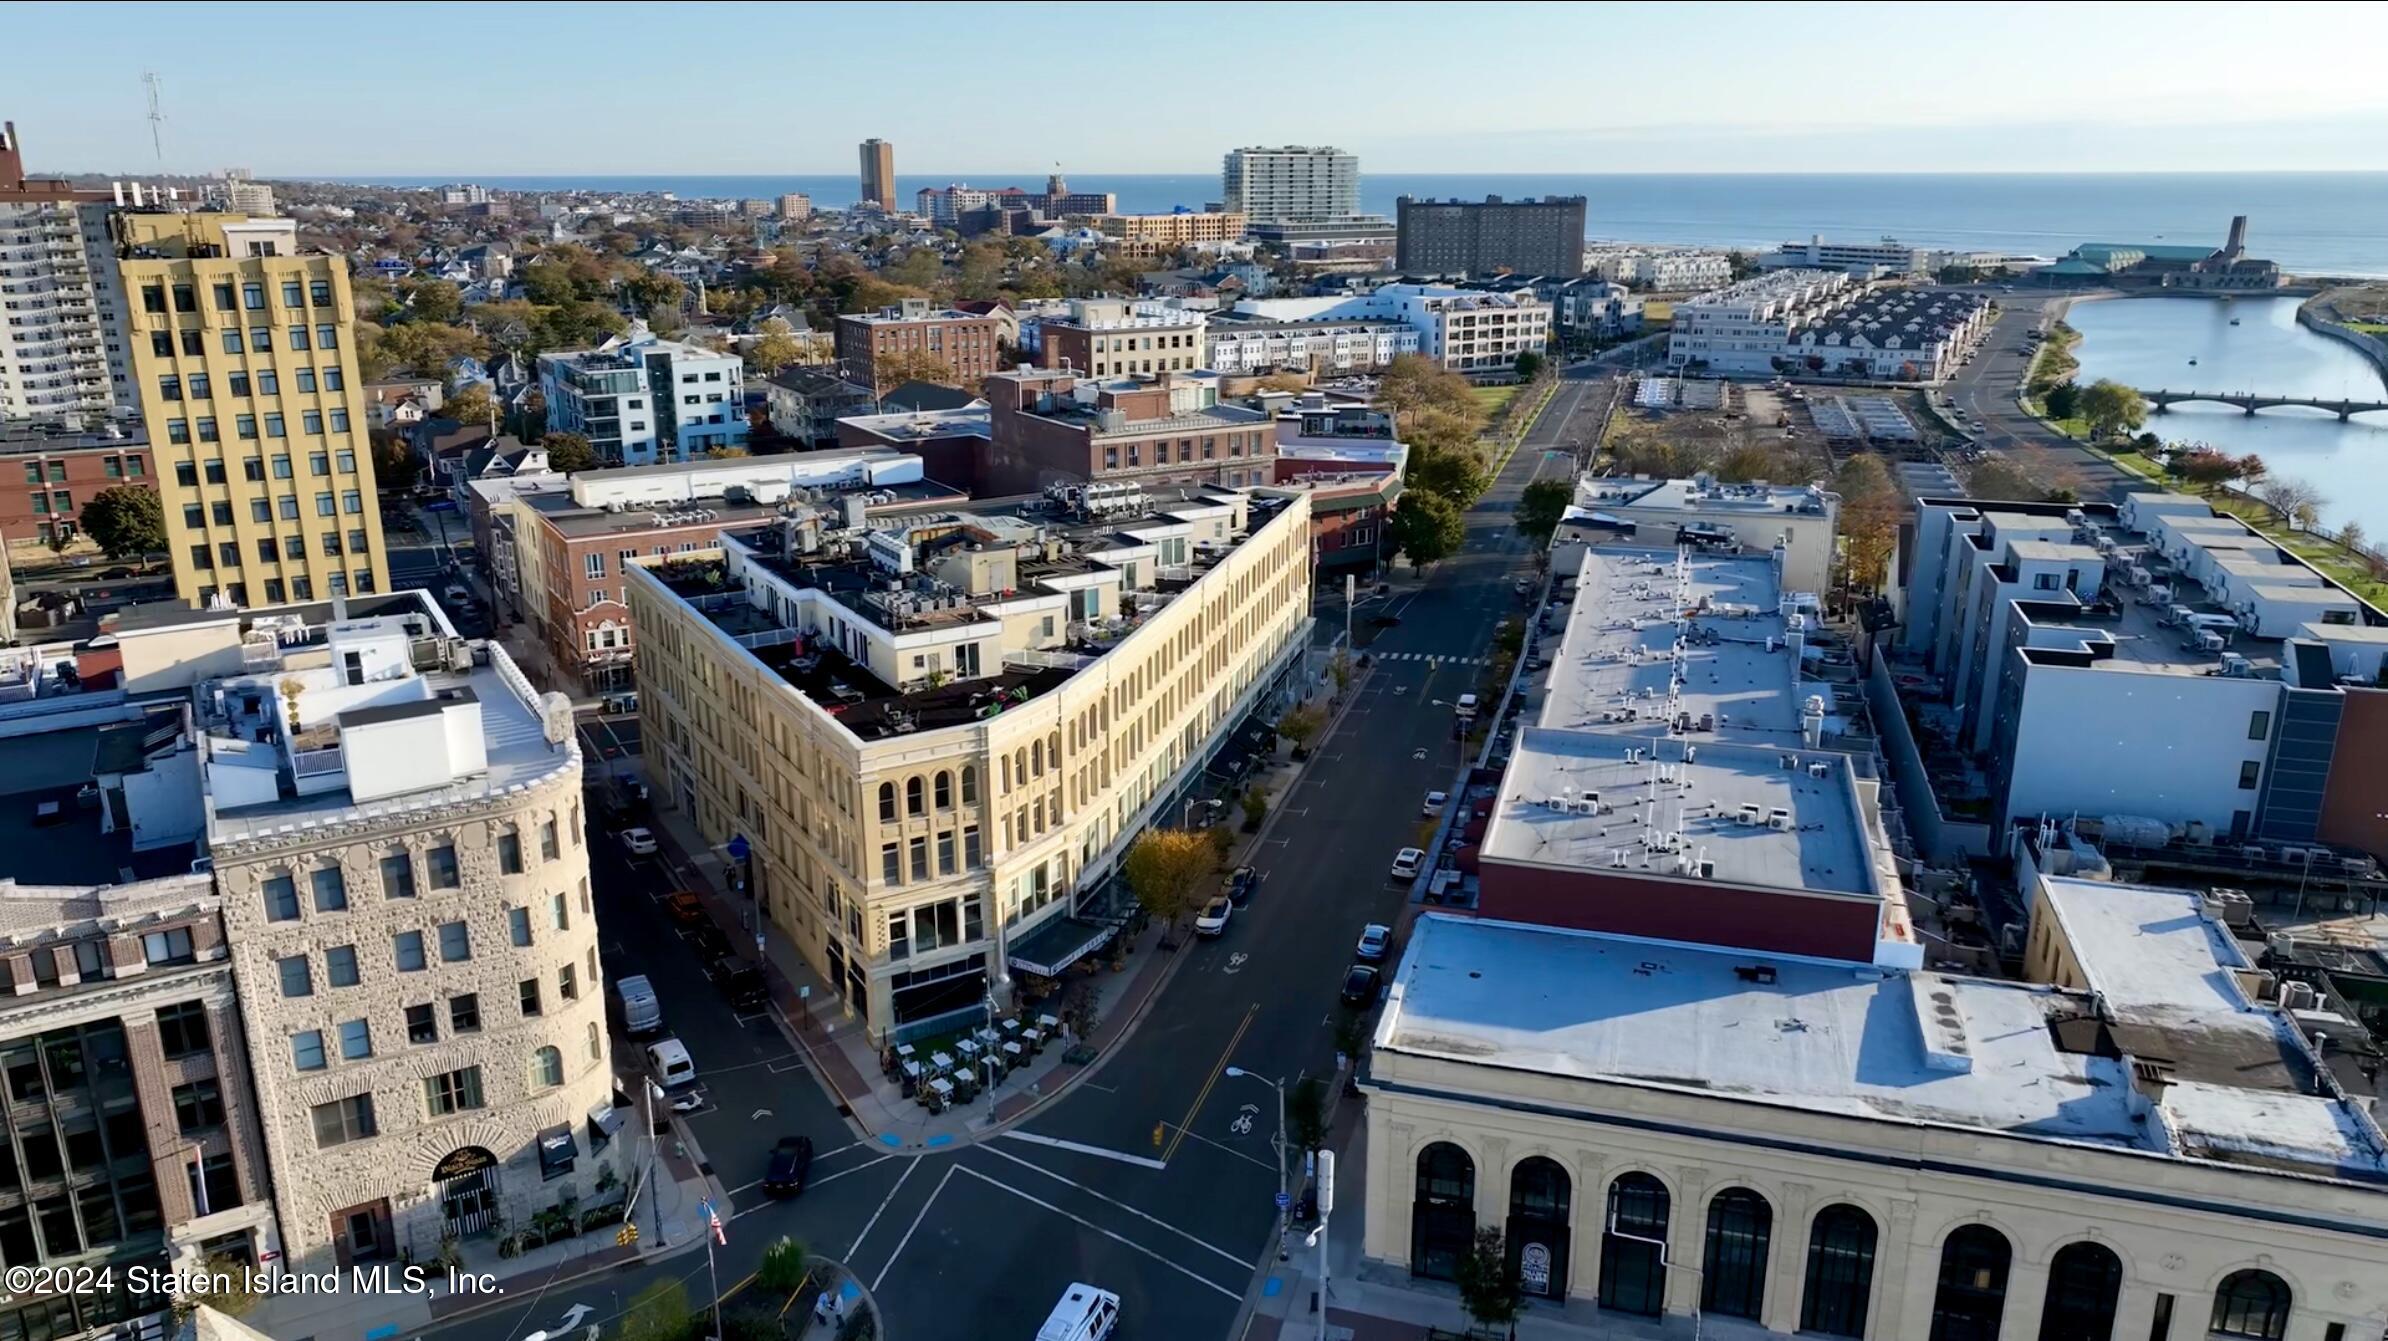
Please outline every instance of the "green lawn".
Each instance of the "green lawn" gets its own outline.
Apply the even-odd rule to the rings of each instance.
[[[2365,321],[2355,321],[2347,324],[2353,329],[2360,332],[2388,339],[2388,323]]]
[[[1487,415],[1496,415],[1522,391],[1523,383],[1497,386],[1476,386],[1471,388],[1472,394]]]

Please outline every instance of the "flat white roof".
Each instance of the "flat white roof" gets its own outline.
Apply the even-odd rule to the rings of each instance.
[[[1713,739],[1794,746],[1800,742],[1799,717],[1804,699],[1771,559],[1692,555],[1679,557],[1674,550],[1591,547],[1585,551],[1567,624],[1545,682],[1539,725],[1563,729],[1664,734],[1672,713],[1708,718]]]
[[[2167,1086],[2155,1121],[2123,1055],[2058,1041],[2096,1009],[2092,993],[1921,971],[1905,971],[1431,913],[1416,922],[1375,1035],[1375,1050],[1466,1065],[1657,1089],[1858,1118],[2097,1145],[2169,1157],[2331,1177],[2388,1177],[2377,1126],[2345,1100],[2188,1079]]]
[[[1480,850],[1482,858],[1693,879],[1703,859],[1713,864],[1713,879],[1727,883],[1867,896],[1882,892],[1870,860],[1870,842],[1845,755],[1822,750],[1801,751],[1531,728],[1521,732]],[[1744,821],[1754,805],[1757,823]],[[1586,813],[1597,796],[1597,813]]]
[[[2086,1009],[2086,997],[2053,989],[1428,913],[1416,923],[1375,1036],[1375,1048],[1471,1065],[1665,1089],[1854,1117],[2151,1149],[2148,1124],[2133,1121],[2131,1076],[2117,1059],[2063,1052],[2048,1027],[2051,1017]],[[1969,1046],[1969,1070],[1943,1069],[1929,1053],[1917,988],[1942,1032],[1941,993]]]

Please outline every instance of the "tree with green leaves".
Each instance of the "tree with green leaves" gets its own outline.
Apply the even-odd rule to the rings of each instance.
[[[812,1279],[812,1270],[809,1251],[804,1242],[788,1236],[781,1236],[768,1246],[756,1270],[754,1285],[765,1292],[779,1296],[784,1300],[790,1299]]]
[[[414,281],[406,288],[406,318],[411,320],[450,324],[456,322],[462,315],[461,293],[457,285],[444,279],[428,278]]]
[[[371,456],[377,488],[402,491],[412,488],[421,471],[421,463],[402,437],[387,430],[374,430],[371,435]]]
[[[1488,476],[1472,447],[1442,448],[1414,444],[1405,481],[1405,498],[1422,492],[1434,494],[1460,505],[1473,501],[1486,487]]]
[[[2048,388],[2042,399],[2043,407],[2050,418],[2061,420],[2074,418],[2080,409],[2081,390],[2077,385],[2070,381],[2056,383]]]
[[[82,528],[100,545],[109,558],[118,559],[164,551],[167,543],[161,500],[156,490],[127,484],[107,487],[84,504],[80,514]]]
[[[547,455],[549,470],[568,474],[597,468],[598,462],[595,450],[589,439],[583,435],[567,432],[548,432],[540,442]]]
[[[1536,480],[1525,486],[1513,513],[1514,525],[1520,533],[1538,544],[1547,544],[1573,500],[1573,488],[1567,480]]]
[[[1201,895],[1207,889],[1215,862],[1210,842],[1200,834],[1179,830],[1153,828],[1137,836],[1122,863],[1122,869],[1141,907],[1173,935],[1180,923],[1198,908]]]
[[[1277,727],[1278,733],[1290,741],[1297,752],[1306,753],[1325,728],[1327,719],[1322,711],[1308,704],[1302,704],[1286,712],[1279,720]]]
[[[467,382],[445,400],[439,414],[467,426],[487,426],[494,412],[494,406],[488,387],[480,382]]]
[[[767,377],[796,362],[803,352],[789,324],[780,318],[771,318],[763,323],[758,338],[748,344],[743,357],[747,368],[756,374]]]
[[[874,357],[872,367],[875,394],[882,396],[908,381],[918,381],[959,388],[962,380],[949,361],[925,351],[901,350]]]
[[[634,1296],[619,1325],[617,1334],[621,1341],[688,1341],[696,1321],[685,1285],[678,1279],[667,1279],[656,1283]]]
[[[1878,590],[1886,575],[1889,557],[1895,544],[1899,513],[1898,495],[1882,458],[1866,452],[1851,456],[1834,478],[1834,491],[1842,498],[1839,520],[1846,576],[1850,586]]]
[[[1543,354],[1532,351],[1525,351],[1518,355],[1515,364],[1515,373],[1521,379],[1529,382],[1541,375],[1547,366],[1547,360]]]
[[[1458,551],[1465,543],[1466,523],[1460,505],[1437,493],[1417,489],[1404,494],[1388,520],[1387,531],[1399,551],[1409,559],[1414,568],[1422,570]]]
[[[1245,818],[1244,828],[1248,831],[1257,831],[1267,816],[1270,796],[1264,787],[1255,785],[1245,789],[1240,798],[1239,803]]]
[[[231,1317],[240,1317],[253,1309],[259,1297],[249,1286],[249,1270],[243,1263],[224,1255],[212,1255],[203,1260],[194,1283],[205,1282],[211,1289],[178,1297],[175,1302],[175,1312],[183,1317],[203,1305]]]
[[[1323,1084],[1317,1076],[1305,1076],[1290,1093],[1287,1106],[1289,1132],[1298,1150],[1309,1151],[1318,1149],[1323,1143],[1326,1135],[1325,1094]]]
[[[2104,439],[2138,429],[2145,421],[2148,410],[2147,403],[2137,390],[2110,379],[2100,379],[2081,393],[2079,411],[2094,437]]]
[[[1459,1258],[1455,1274],[1463,1308],[1476,1326],[1488,1333],[1512,1327],[1525,1305],[1517,1277],[1509,1266],[1503,1234],[1496,1226],[1479,1227],[1469,1250]]]

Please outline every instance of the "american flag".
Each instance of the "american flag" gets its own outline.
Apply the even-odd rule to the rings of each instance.
[[[708,1199],[702,1203],[701,1208],[706,1217],[710,1229],[717,1243],[726,1246],[726,1232],[715,1201]]]

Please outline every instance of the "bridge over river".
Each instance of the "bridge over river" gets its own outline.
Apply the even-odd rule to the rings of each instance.
[[[2312,408],[2331,412],[2342,421],[2350,420],[2354,415],[2388,411],[2388,401],[2367,401],[2321,397],[2273,396],[2242,392],[2177,391],[2168,389],[2140,389],[2140,395],[2159,413],[2173,405],[2197,402],[2215,403],[2239,407],[2250,417],[2263,409],[2288,406]]]

